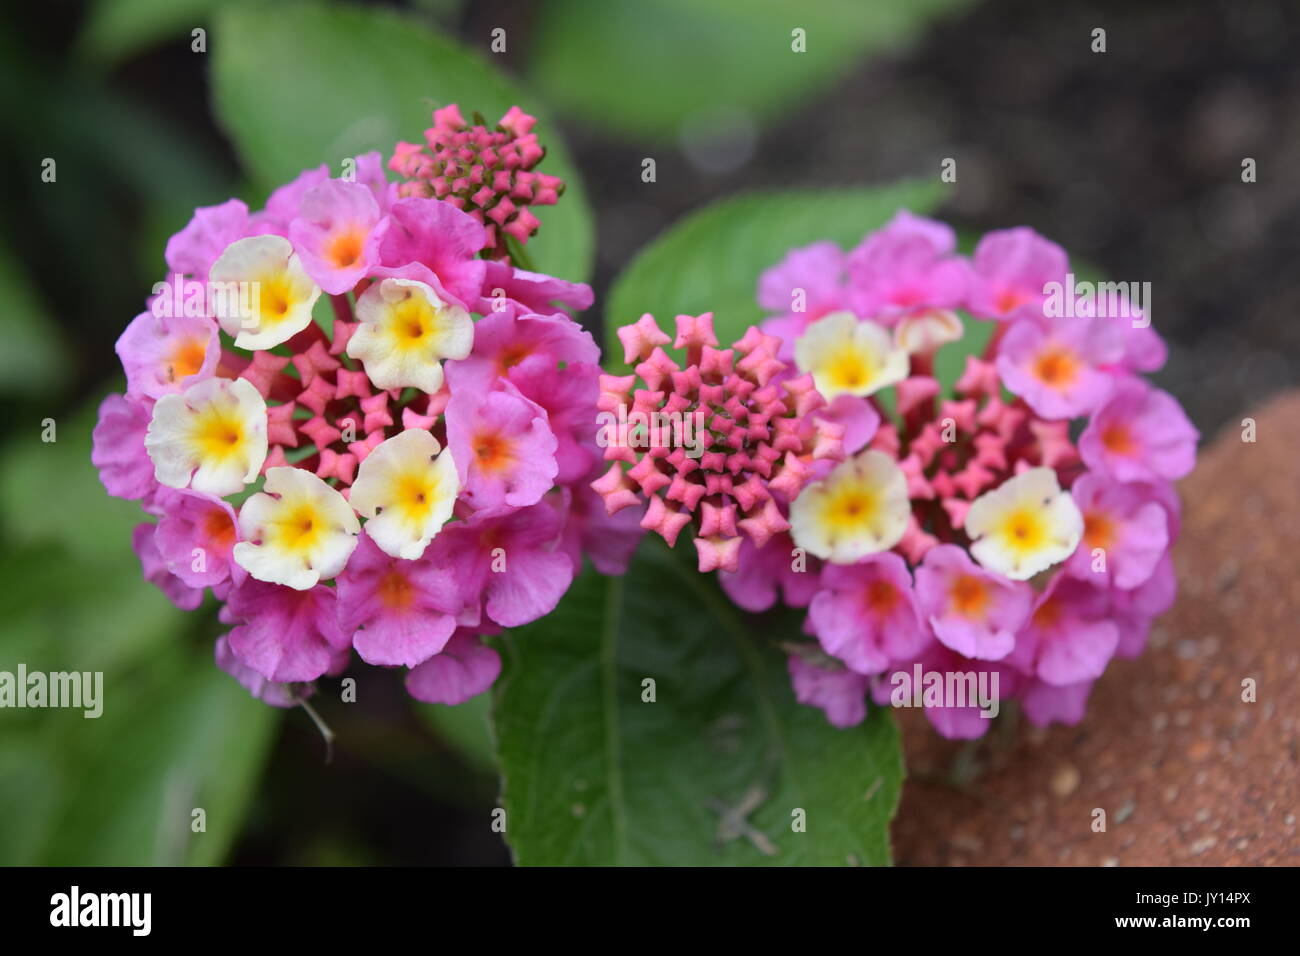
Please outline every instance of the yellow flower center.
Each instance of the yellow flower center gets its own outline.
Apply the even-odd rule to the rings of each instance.
[[[825,374],[836,388],[846,391],[858,390],[870,384],[875,374],[875,365],[870,356],[860,351],[849,350],[844,352],[829,362],[825,370]]]
[[[240,453],[246,439],[243,423],[235,416],[218,409],[210,409],[202,414],[196,425],[195,438],[197,443],[202,450],[204,458],[221,460]]]
[[[436,329],[436,316],[433,308],[422,296],[410,295],[394,306],[393,315],[393,333],[399,347],[408,348],[420,346]]]
[[[280,547],[291,551],[306,552],[312,550],[321,538],[325,528],[316,508],[311,503],[304,503],[289,510],[272,525],[274,536]]]
[[[436,500],[437,482],[431,474],[423,473],[410,473],[400,478],[397,493],[397,503],[407,518],[417,522],[423,521],[431,511]]]
[[[849,487],[834,492],[828,497],[824,515],[826,522],[837,528],[850,529],[870,526],[874,522],[879,506],[878,496],[866,488],[858,487]]]
[[[1027,508],[1012,510],[1004,519],[1000,531],[1008,547],[1022,556],[1031,554],[1043,547],[1047,536],[1047,529],[1041,515]]]
[[[276,324],[283,320],[290,310],[292,295],[288,280],[280,275],[273,278],[264,280],[260,283],[258,292],[261,317],[263,321]]]

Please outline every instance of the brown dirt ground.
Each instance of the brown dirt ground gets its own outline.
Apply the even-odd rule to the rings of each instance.
[[[1024,721],[1006,721],[976,745],[945,741],[932,732],[919,713],[900,711],[909,776],[893,831],[896,861],[902,865],[1300,865],[1297,799],[1300,758],[1300,556],[1300,392],[1289,392],[1255,411],[1257,443],[1242,443],[1240,426],[1227,426],[1203,452],[1198,469],[1182,483],[1184,526],[1175,553],[1181,590],[1174,608],[1155,625],[1146,653],[1136,660],[1116,660],[1094,688],[1088,713],[1079,726],[1037,730]],[[1242,703],[1242,680],[1255,678],[1258,702]],[[1107,832],[1092,832],[1093,809],[1107,810]]]

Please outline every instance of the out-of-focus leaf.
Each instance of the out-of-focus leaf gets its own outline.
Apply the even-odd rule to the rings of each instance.
[[[531,75],[554,104],[610,130],[630,136],[671,140],[682,132],[684,123],[698,116],[742,114],[758,122],[793,108],[827,87],[867,54],[906,43],[937,17],[965,4],[966,0],[808,0],[795,4],[779,0],[639,0],[635,2],[590,3],[585,0],[552,0],[537,12],[531,33]],[[794,52],[795,29],[803,29],[806,52]]]
[[[544,225],[526,249],[536,268],[570,280],[585,280],[592,264],[593,222],[582,185],[553,124],[546,120],[532,91],[518,88],[478,55],[462,48],[415,18],[375,8],[288,2],[265,7],[240,6],[220,11],[211,41],[216,109],[254,178],[265,188],[287,181],[304,168],[327,162],[334,168],[345,157],[376,148],[389,156],[397,140],[420,141],[434,108],[457,101],[466,117],[478,110],[492,122],[514,104],[540,117],[538,132],[549,153],[540,168],[564,179],[569,188],[556,206],[534,210]]]
[[[418,711],[427,724],[444,740],[453,746],[471,765],[484,770],[493,770],[495,766],[489,718],[492,695],[485,693],[457,706],[415,703]]]
[[[56,442],[42,442],[40,422],[16,434],[0,454],[0,503],[6,547],[0,558],[0,672],[103,672],[103,714],[87,720],[78,709],[8,709],[0,726],[0,774],[20,789],[22,800],[0,802],[0,863],[83,864],[220,863],[237,832],[267,753],[279,712],[253,699],[214,663],[210,643],[195,644],[185,638],[198,618],[180,613],[143,574],[130,545],[131,528],[146,517],[137,504],[109,498],[88,459],[96,402],[57,425]],[[191,810],[206,810],[206,832],[191,831]]]
[[[192,29],[207,26],[209,13],[220,4],[215,0],[100,0],[93,5],[77,42],[77,51],[81,57],[92,63],[109,66],[126,59],[138,52],[170,38],[190,49]]]
[[[5,344],[0,353],[0,391],[9,394],[21,393],[31,396],[53,392],[66,381],[69,362],[62,339],[50,317],[7,245],[0,244],[0,301],[5,302],[0,314],[0,338]]]
[[[616,343],[615,330],[649,311],[670,330],[674,315],[712,311],[719,341],[728,345],[764,316],[756,301],[759,274],[781,261],[790,249],[828,239],[847,248],[857,243],[866,233],[881,226],[901,207],[923,214],[939,202],[942,187],[932,182],[906,182],[887,186],[797,190],[744,194],[720,201],[684,218],[650,243],[614,282],[605,311],[605,342]],[[607,346],[606,366],[621,367],[621,353]]]

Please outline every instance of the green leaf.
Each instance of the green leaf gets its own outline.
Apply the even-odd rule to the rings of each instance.
[[[195,624],[212,626],[211,617],[179,612],[143,574],[130,542],[132,527],[148,518],[135,503],[109,498],[89,461],[96,402],[57,424],[56,442],[42,442],[40,422],[32,422],[0,452],[0,512],[5,518],[0,575],[8,584],[0,594],[0,670],[15,674],[20,663],[31,672],[103,672],[103,715],[88,720],[76,709],[6,710],[0,725],[0,775],[13,782],[11,799],[0,793],[0,864],[132,865],[222,862],[240,828],[281,713],[251,697],[214,663],[210,632],[195,643]],[[206,810],[206,832],[191,831],[191,810]]]
[[[456,706],[413,703],[418,714],[430,728],[449,744],[476,769],[495,772],[495,766],[489,718],[491,695],[484,693]]]
[[[16,424],[9,442],[0,453],[0,527],[10,543],[24,546],[55,543],[80,558],[102,561],[107,568],[124,554],[131,555],[130,534],[135,525],[149,518],[137,503],[109,497],[90,459],[92,430],[97,420],[98,397],[68,417],[54,420],[54,441],[43,441],[44,423],[36,418]]]
[[[104,675],[104,715],[86,720],[78,711],[49,711],[45,737],[60,756],[65,783],[50,841],[40,856],[49,865],[211,865],[221,863],[240,830],[281,713],[250,696],[234,679],[217,668],[210,653],[174,647],[148,663],[141,672]],[[192,825],[196,808],[204,810],[204,830],[195,833]]]
[[[751,193],[725,199],[681,220],[647,246],[613,284],[605,313],[605,341],[617,343],[613,332],[648,311],[670,327],[674,315],[714,311],[718,340],[728,345],[765,316],[755,300],[759,274],[778,263],[791,249],[822,240],[831,240],[847,248],[857,243],[868,232],[884,224],[900,207],[924,214],[939,202],[943,187],[929,180],[883,186]],[[619,351],[607,347],[607,366],[622,367]]]
[[[532,25],[530,73],[553,103],[609,130],[629,136],[673,140],[691,119],[740,115],[758,122],[790,110],[825,89],[870,52],[900,47],[938,16],[965,5],[966,0],[910,0],[906,2],[832,0],[795,4],[780,0],[640,0],[623,3],[592,3],[585,0],[551,0]],[[806,53],[793,52],[793,29],[805,30]]]
[[[71,361],[67,355],[63,340],[49,314],[7,245],[0,243],[0,298],[6,305],[0,313],[0,334],[6,346],[0,353],[0,390],[7,394],[24,393],[30,396],[51,392],[66,381]]]
[[[188,52],[191,47],[191,29],[206,25],[211,9],[217,5],[217,0],[100,0],[92,8],[77,42],[77,51],[80,56],[94,63],[110,66],[169,38],[176,38]]]
[[[798,638],[794,622],[743,616],[714,584],[656,542],[647,540],[624,578],[602,578],[589,570],[577,580],[554,613],[506,636],[508,672],[497,688],[493,716],[504,783],[505,832],[519,864],[675,865],[884,864],[889,860],[888,826],[896,805],[902,773],[898,736],[889,713],[874,708],[865,724],[841,731],[830,726],[820,710],[796,704],[777,638]],[[751,802],[745,823],[754,828],[752,835],[719,834],[723,811]],[[655,702],[643,701],[644,680],[655,681]],[[806,814],[806,832],[794,832],[798,809]]]
[[[210,38],[216,111],[254,178],[265,190],[291,179],[303,169],[325,162],[337,169],[342,158],[376,148],[389,157],[397,140],[420,141],[434,108],[457,101],[466,117],[477,109],[493,121],[514,104],[539,117],[538,132],[549,153],[540,168],[561,178],[569,185],[558,205],[535,210],[543,226],[527,248],[538,269],[573,281],[589,276],[593,249],[593,225],[584,190],[554,124],[545,118],[533,92],[517,88],[477,54],[466,51],[416,18],[383,9],[287,2],[261,7],[237,6],[221,10]]]

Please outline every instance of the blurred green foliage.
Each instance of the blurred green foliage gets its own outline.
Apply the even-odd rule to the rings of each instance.
[[[820,93],[868,53],[903,45],[938,16],[963,6],[968,0],[754,0],[638,0],[634,2],[592,2],[588,0],[550,0],[539,8],[532,28],[530,76],[555,106],[611,132],[628,137],[672,141],[695,114],[744,114],[759,125]],[[795,52],[795,30],[803,30],[804,52]]]

